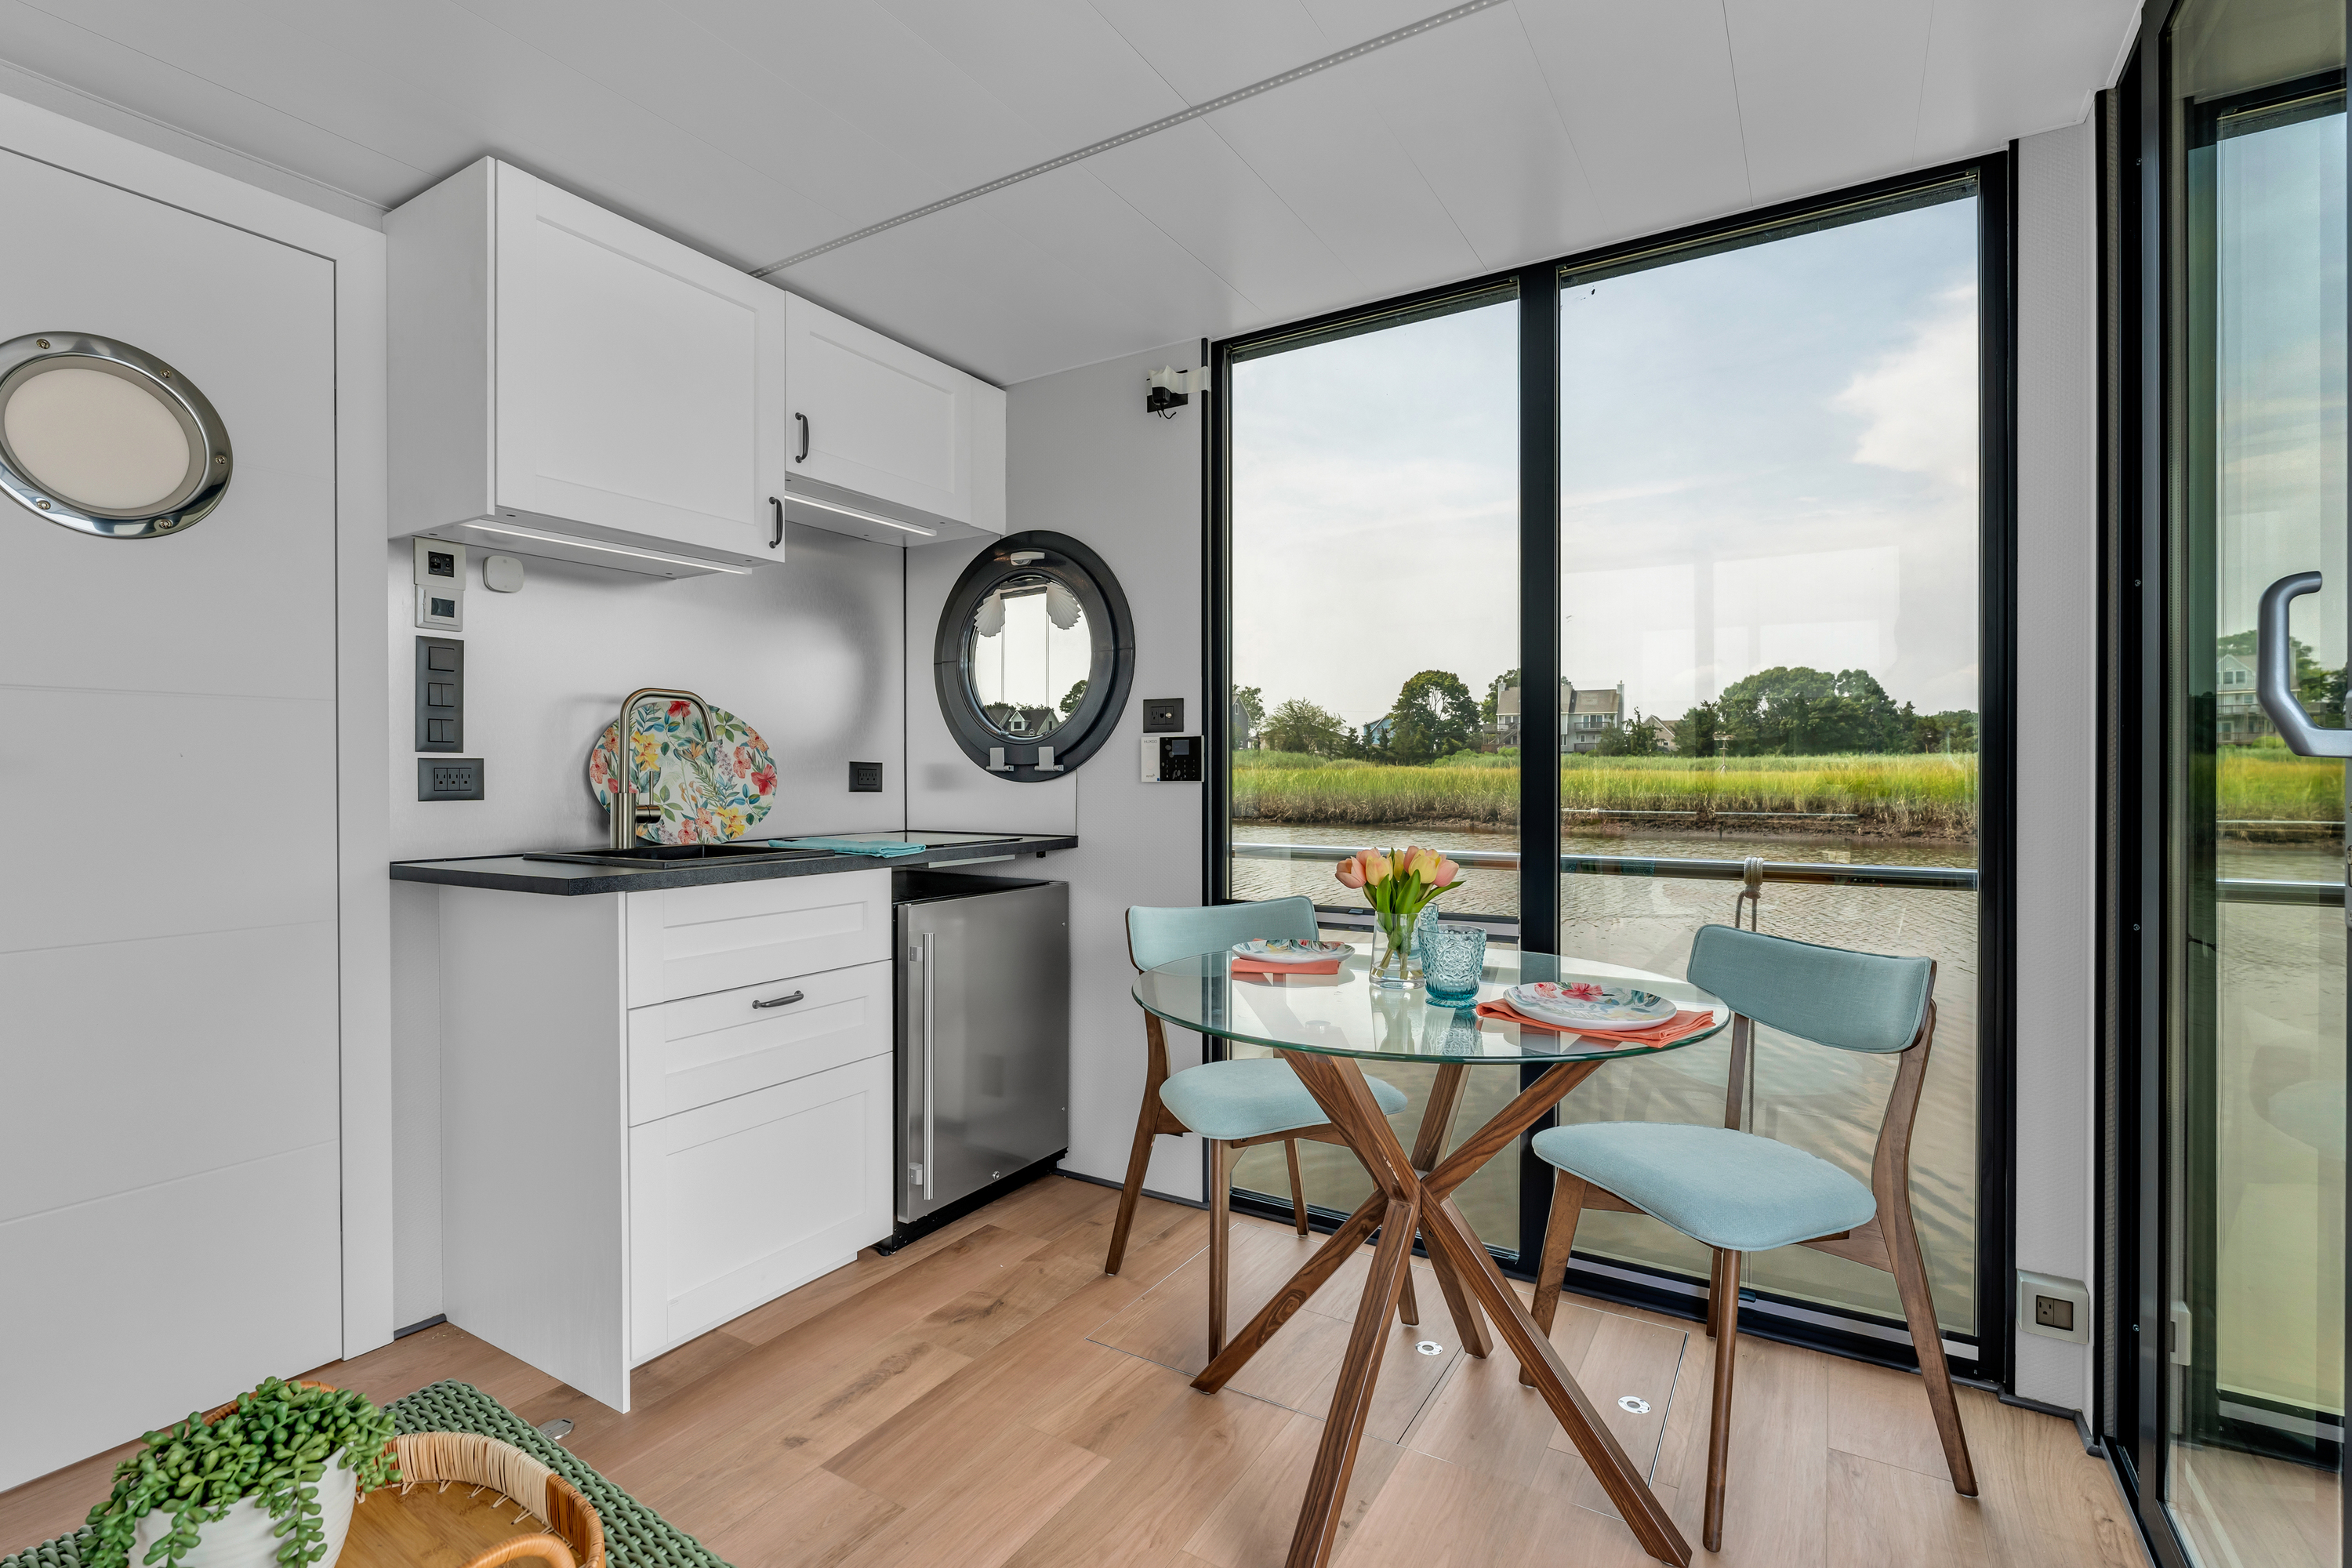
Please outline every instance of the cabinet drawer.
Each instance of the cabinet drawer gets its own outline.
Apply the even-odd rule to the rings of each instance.
[[[890,946],[890,882],[887,869],[866,870],[628,894],[627,1000],[631,1008],[887,959]]]
[[[844,1263],[890,1231],[891,1072],[888,1058],[875,1058],[638,1126],[629,1131],[631,1365],[643,1362]]]
[[[633,1009],[628,1015],[629,1124],[634,1126],[892,1050],[892,966],[887,961]]]

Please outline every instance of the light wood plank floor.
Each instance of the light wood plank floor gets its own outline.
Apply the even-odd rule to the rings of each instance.
[[[1202,1397],[1186,1384],[1202,1361],[1202,1212],[1146,1201],[1121,1277],[1099,1272],[1116,1194],[1089,1184],[1050,1177],[886,1259],[871,1254],[638,1370],[632,1414],[623,1417],[455,1327],[435,1328],[312,1374],[387,1400],[441,1377],[471,1381],[534,1423],[570,1416],[572,1450],[740,1568],[1062,1567],[1229,1568],[1281,1563],[1360,1280],[1360,1264],[1342,1271],[1223,1394]],[[1916,1378],[1759,1341],[1742,1339],[1725,1551],[1697,1560],[1766,1568],[2137,1568],[2146,1560],[2105,1467],[2084,1453],[2070,1425],[1961,1391],[1984,1496],[1955,1498]],[[1484,1362],[1460,1355],[1433,1282],[1420,1264],[1421,1329],[1394,1328],[1337,1560],[1347,1568],[1554,1563],[1622,1568],[1647,1563],[1505,1351]],[[1691,1323],[1570,1298],[1553,1337],[1694,1542],[1698,1541],[1712,1343]],[[0,1496],[0,1552],[70,1530],[104,1492],[114,1456],[100,1456]],[[1233,1284],[1237,1323],[1286,1276],[1305,1246],[1286,1227],[1238,1219]]]

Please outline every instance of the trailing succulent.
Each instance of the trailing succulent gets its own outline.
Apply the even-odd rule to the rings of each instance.
[[[89,1568],[126,1568],[139,1520],[154,1510],[172,1514],[173,1528],[152,1546],[142,1562],[163,1568],[177,1564],[197,1546],[199,1525],[222,1519],[235,1503],[249,1496],[278,1522],[273,1532],[283,1541],[275,1556],[283,1568],[299,1568],[325,1555],[318,1484],[334,1458],[353,1472],[360,1495],[398,1479],[393,1420],[356,1391],[299,1387],[272,1376],[239,1397],[235,1407],[207,1425],[199,1415],[143,1436],[144,1448],[117,1468],[111,1494],[88,1516],[98,1538],[82,1560]]]

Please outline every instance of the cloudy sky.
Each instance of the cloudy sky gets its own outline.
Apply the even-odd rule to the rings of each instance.
[[[1977,707],[1975,204],[1965,198],[1574,288],[1563,298],[1563,660],[1578,685],[1625,686],[1632,704],[1668,716],[1773,663],[1866,668],[1921,710]],[[1241,363],[1234,376],[1234,671],[1239,684],[1263,687],[1268,705],[1306,696],[1358,724],[1386,710],[1407,676],[1430,667],[1456,672],[1476,691],[1517,660],[1516,307],[1504,304]]]

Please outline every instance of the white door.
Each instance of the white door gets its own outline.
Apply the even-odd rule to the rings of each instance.
[[[121,1442],[259,1381],[331,1361],[340,1351],[333,266],[323,258],[16,154],[0,151],[0,203],[16,237],[0,250],[0,340],[56,328],[113,336],[163,358],[196,383],[226,421],[236,468],[219,510],[184,534],[138,541],[95,539],[0,501],[0,815],[10,841],[0,885],[0,1489]]]
[[[762,368],[761,306],[771,287],[502,163],[498,166],[497,502],[507,509],[749,554],[767,552],[757,432]],[[769,381],[781,380],[777,337],[772,327],[765,348]]]
[[[790,473],[964,522],[974,521],[972,445],[976,383],[971,377],[793,294],[788,297],[785,365],[793,429]]]
[[[882,1055],[639,1125],[630,1130],[631,1352],[632,1366],[843,1264],[891,1230],[892,1058]]]

